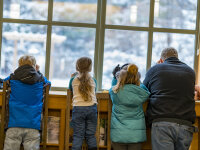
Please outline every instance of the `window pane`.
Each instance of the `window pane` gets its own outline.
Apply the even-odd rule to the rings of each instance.
[[[196,25],[196,20],[197,4],[197,0],[155,0],[155,6],[154,10],[155,24],[154,22],[155,27],[171,28],[182,29],[195,29]]]
[[[97,0],[89,0],[85,1],[81,0],[73,2],[75,1],[73,0],[54,0],[53,11],[53,20],[56,21],[73,22],[90,23],[96,23],[97,9]]]
[[[149,16],[150,0],[107,0],[106,20],[106,24],[123,25],[142,26],[148,26],[149,24]]]
[[[103,83],[102,85],[103,89],[109,89],[111,86],[112,76],[113,78],[112,72],[115,66],[118,64],[121,66],[126,63],[135,63],[138,67],[143,79],[146,72],[146,66],[148,38],[148,34],[147,32],[133,31],[113,30],[106,30],[105,37],[104,57],[103,76]]]
[[[173,47],[177,49],[179,57],[179,59],[188,65],[193,68],[194,62],[195,41],[195,35],[182,34],[168,33],[154,33],[153,43],[152,60],[152,65],[155,65],[156,63],[160,58],[161,52],[164,48],[169,47]]]
[[[3,24],[2,45],[1,66],[1,76],[5,77],[7,76],[15,70],[18,66],[18,59],[23,55],[28,54],[34,56],[36,59],[37,64],[40,66],[40,71],[44,74],[45,69],[46,39],[46,26],[42,25],[17,24],[5,23]]]
[[[6,18],[22,19],[39,20],[47,20],[48,10],[48,0],[3,0],[3,17]]]
[[[51,54],[50,67],[50,79],[52,83],[52,86],[57,87],[67,87],[69,83],[70,77],[70,75],[76,71],[75,66],[76,60],[80,57],[86,56],[91,58],[93,60],[94,56],[95,42],[95,29],[82,28],[68,27],[53,27],[52,36]]]

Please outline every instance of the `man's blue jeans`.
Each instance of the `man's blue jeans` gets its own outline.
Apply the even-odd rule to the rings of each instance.
[[[152,124],[151,135],[152,146],[152,150],[189,150],[190,145],[193,137],[193,127],[182,125],[176,123],[161,121],[163,122],[155,122]]]
[[[89,149],[97,147],[96,138],[95,136],[97,123],[97,106],[95,105],[91,106],[77,106],[73,107],[72,116],[72,123],[74,135],[73,133],[73,139],[72,150],[81,150],[82,143],[84,138],[86,139],[88,146]]]

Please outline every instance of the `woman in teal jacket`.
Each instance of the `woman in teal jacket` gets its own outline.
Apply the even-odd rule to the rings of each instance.
[[[141,150],[141,142],[147,141],[146,140],[146,132],[145,119],[142,105],[147,99],[150,93],[144,89],[143,90],[144,85],[140,84],[140,79],[137,66],[133,64],[130,64],[129,66],[125,68],[120,71],[119,78],[117,84],[110,89],[109,92],[113,105],[112,109],[111,124],[111,139],[114,150]]]

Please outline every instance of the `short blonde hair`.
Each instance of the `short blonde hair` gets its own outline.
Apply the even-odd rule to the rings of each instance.
[[[33,67],[37,66],[36,65],[36,60],[34,56],[29,55],[25,55],[21,57],[20,58],[18,61],[18,63],[19,67],[25,65],[29,65]]]

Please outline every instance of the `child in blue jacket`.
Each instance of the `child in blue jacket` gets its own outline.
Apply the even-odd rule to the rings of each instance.
[[[11,91],[9,101],[9,113],[8,128],[6,132],[6,136],[4,146],[4,150],[20,150],[20,145],[23,144],[25,150],[40,150],[40,135],[39,131],[41,126],[41,116],[43,104],[42,100],[43,98],[43,89],[45,84],[51,84],[38,70],[40,68],[36,65],[36,61],[33,56],[25,55],[20,58],[18,62],[20,66],[8,77],[4,81],[9,80],[11,88]]]
[[[114,150],[141,150],[141,142],[147,141],[146,140],[146,132],[145,119],[142,105],[147,99],[149,95],[149,92],[140,87],[140,79],[138,71],[138,67],[134,64],[130,64],[120,70],[118,80],[116,85],[113,85],[109,92],[113,105],[112,109],[111,124],[111,139]],[[112,82],[112,83],[116,83],[117,82]]]

